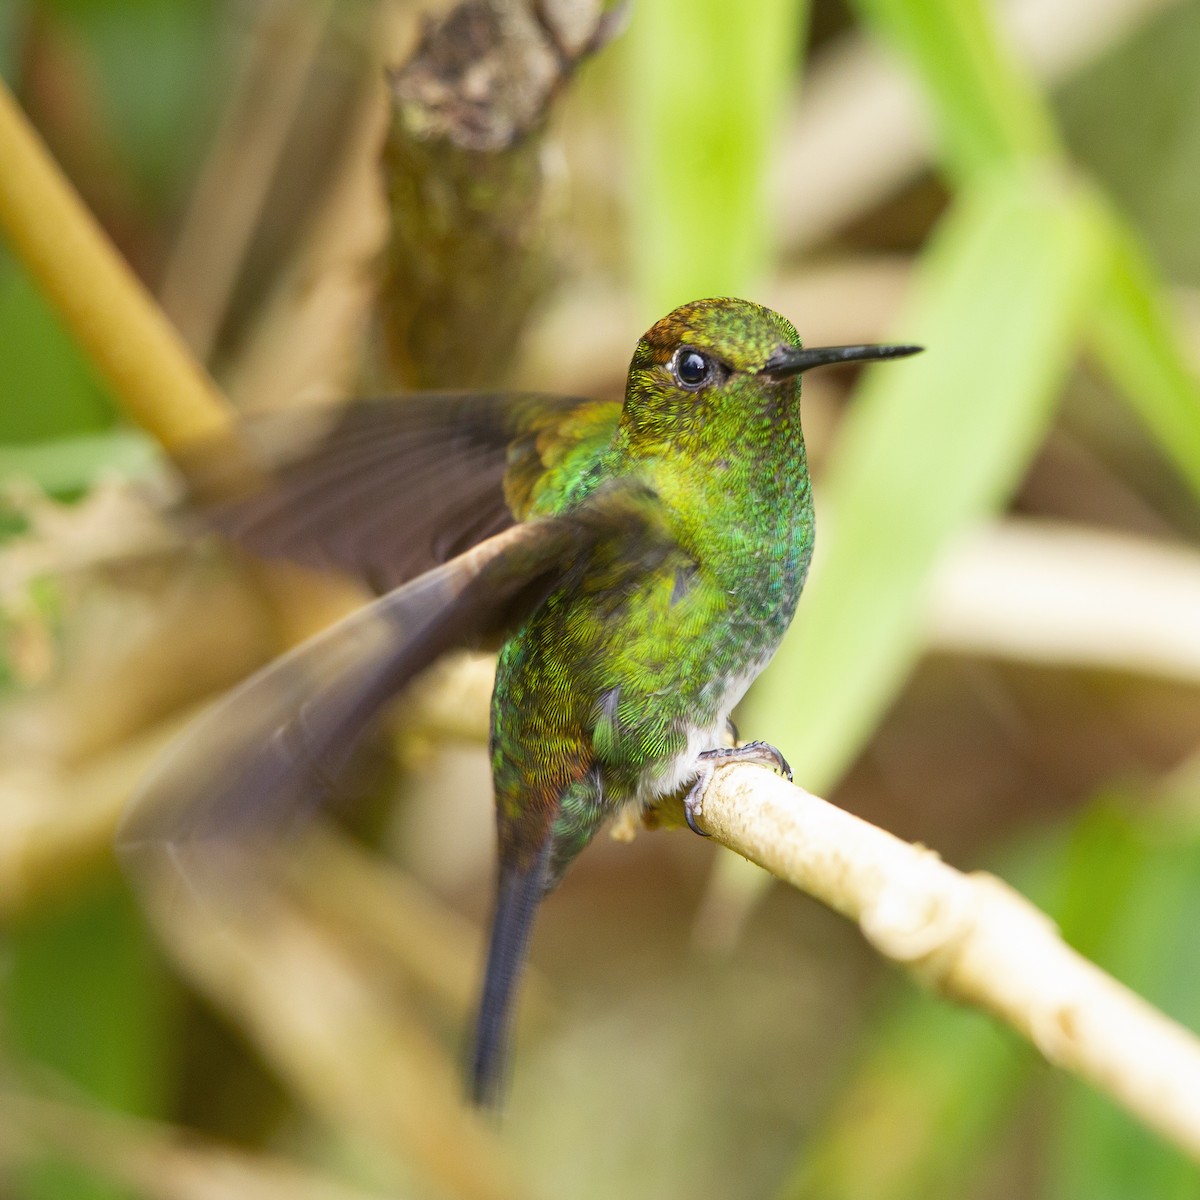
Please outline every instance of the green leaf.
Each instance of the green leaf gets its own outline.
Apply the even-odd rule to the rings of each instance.
[[[948,168],[959,181],[988,170],[1039,159],[1063,159],[1064,153],[1046,103],[1016,64],[980,0],[931,0],[917,5],[905,0],[856,0],[864,21],[898,49],[917,73],[938,124]],[[1165,290],[1146,257],[1138,236],[1114,210],[1107,214],[1108,265],[1096,293],[1090,340],[1098,359],[1194,488],[1200,491],[1200,385],[1187,360],[1165,298]]]
[[[992,12],[977,0],[856,0],[855,6],[864,23],[908,59],[918,74],[939,131],[948,170],[961,182],[981,172],[1058,155],[1059,145],[1053,122],[1039,93],[998,35]]]
[[[848,766],[899,688],[921,647],[922,608],[931,574],[953,539],[1005,501],[1044,434],[1070,358],[1097,257],[1097,219],[1088,198],[1047,180],[1020,173],[983,181],[964,192],[930,248],[910,311],[897,327],[901,338],[928,347],[920,358],[872,370],[856,399],[837,440],[818,498],[818,558],[791,632],[745,708],[743,727],[783,748],[806,787],[827,789]]]
[[[1192,487],[1200,494],[1200,381],[1191,367],[1174,317],[1165,299],[1165,290],[1134,234],[1116,214],[1109,214],[1107,263],[1094,302],[1089,331],[1090,349]]]
[[[764,180],[784,97],[792,83],[806,5],[795,0],[761,0],[752,15],[725,0],[660,0],[635,7],[625,45],[632,169],[630,216],[638,291],[654,318],[683,302],[705,296],[741,293],[767,272],[770,251]]]
[[[1196,220],[1196,182],[1200,177],[1200,106],[1197,102],[1195,65],[1200,59],[1200,4],[1176,3],[1127,10],[1142,17],[1109,50],[1056,87],[1054,101],[1064,136],[1075,158],[1102,182],[1105,192],[1135,228],[1172,283],[1200,286],[1200,224]]]

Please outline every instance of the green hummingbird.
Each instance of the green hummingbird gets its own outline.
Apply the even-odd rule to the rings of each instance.
[[[514,994],[538,906],[605,821],[621,810],[680,795],[693,830],[706,783],[721,763],[749,759],[791,774],[780,752],[764,743],[732,745],[730,712],[771,658],[793,616],[813,553],[814,511],[800,416],[800,373],[819,365],[906,356],[919,347],[866,345],[805,349],[788,319],[740,298],[716,298],[684,304],[647,330],[633,354],[623,404],[535,394],[436,394],[356,402],[340,410],[333,427],[282,456],[248,494],[220,504],[212,515],[217,525],[257,553],[357,571],[385,594],[268,667],[202,718],[164,758],[126,818],[121,838],[125,854],[194,873],[199,850],[277,827],[338,788],[360,735],[387,701],[448,648],[501,638],[491,712],[490,756],[496,796],[499,868],[493,924],[467,1085],[476,1105],[499,1103]],[[281,430],[259,426],[265,444],[278,446]],[[285,437],[301,418],[284,413]]]

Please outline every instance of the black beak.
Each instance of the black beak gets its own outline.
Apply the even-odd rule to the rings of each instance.
[[[923,347],[912,345],[876,345],[869,344],[810,348],[782,346],[771,355],[761,369],[762,374],[785,376],[795,375],[815,367],[839,363],[901,358],[921,352]]]

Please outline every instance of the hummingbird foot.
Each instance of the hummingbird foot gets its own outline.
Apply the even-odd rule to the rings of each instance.
[[[792,771],[786,759],[776,747],[764,741],[755,741],[740,746],[712,748],[698,754],[699,765],[696,778],[683,800],[685,820],[689,828],[700,836],[707,837],[712,836],[701,828],[697,819],[702,808],[704,796],[717,768],[726,764],[749,762],[768,767],[778,772],[791,782],[793,777]]]

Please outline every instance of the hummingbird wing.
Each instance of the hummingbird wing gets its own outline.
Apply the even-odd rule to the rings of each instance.
[[[513,627],[603,544],[619,538],[636,565],[661,552],[653,547],[673,542],[657,518],[655,496],[639,486],[620,483],[601,490],[596,499],[565,516],[516,524],[356,611],[253,676],[201,717],[167,750],[127,812],[117,839],[122,856],[130,866],[162,866],[166,858],[185,879],[197,883],[197,874],[273,839],[323,799],[337,792],[362,735],[377,714],[416,675],[446,651]]]
[[[389,590],[511,526],[521,516],[533,483],[563,451],[585,439],[607,443],[619,417],[619,405],[537,393],[417,393],[399,397],[356,400],[344,405],[294,409],[250,418],[238,432],[250,455],[250,466],[215,445],[195,451],[184,463],[199,495],[219,497],[206,514],[218,529],[256,554],[346,571],[364,578],[378,593]]]
[[[578,539],[578,528],[565,520],[516,525],[347,616],[252,676],[190,726],[158,762],[124,818],[117,842],[126,856],[150,848],[214,841],[228,843],[275,833],[336,790],[361,734],[381,708],[440,654],[512,614],[521,594],[552,575]]]

